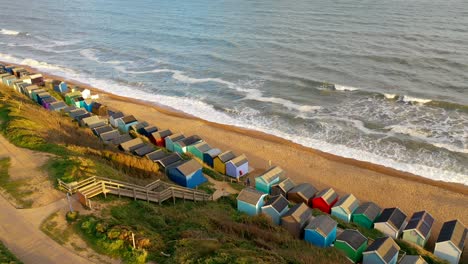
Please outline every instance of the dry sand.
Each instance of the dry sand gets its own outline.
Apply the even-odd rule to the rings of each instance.
[[[297,183],[308,182],[320,189],[328,187],[332,187],[342,195],[346,193],[353,193],[360,201],[372,201],[383,207],[399,207],[409,216],[414,212],[420,210],[427,210],[435,217],[436,221],[431,241],[435,239],[443,222],[454,219],[458,219],[468,225],[468,186],[457,184],[434,181],[421,177],[382,166],[345,158],[307,148],[283,139],[263,133],[240,128],[212,123],[160,106],[110,94],[68,79],[67,82],[91,89],[100,94],[100,102],[118,109],[127,114],[133,114],[138,120],[144,120],[161,128],[168,128],[175,132],[182,132],[187,136],[196,134],[202,137],[210,146],[219,148],[223,150],[232,150],[237,154],[245,153],[249,159],[250,165],[255,169],[254,176],[265,170],[268,166],[268,161],[285,169],[288,176]],[[62,79],[58,77],[48,76],[53,78]]]

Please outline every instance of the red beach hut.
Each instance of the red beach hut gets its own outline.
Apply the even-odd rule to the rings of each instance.
[[[330,188],[321,191],[313,198],[312,203],[312,207],[321,210],[321,211],[329,214],[331,213],[331,209],[333,206],[338,200],[338,196],[334,189]]]

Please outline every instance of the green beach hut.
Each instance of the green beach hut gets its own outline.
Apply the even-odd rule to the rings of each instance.
[[[355,263],[359,262],[362,258],[362,253],[367,247],[367,238],[358,231],[353,229],[346,229],[339,235],[338,235],[334,244],[335,248],[343,252],[351,261]]]
[[[280,182],[280,178],[283,179],[285,175],[285,173],[283,169],[277,166],[274,166],[268,170],[262,175],[259,176],[255,178],[255,185],[256,189],[265,193],[269,194],[272,186]]]
[[[205,142],[200,142],[193,145],[189,145],[187,148],[187,151],[193,155],[195,157],[201,161],[203,161],[203,154],[212,148]]]
[[[82,97],[81,96],[81,92],[70,92],[65,95],[65,102],[69,105],[75,105],[75,101],[74,98]]]
[[[432,228],[434,222],[434,218],[426,211],[421,211],[413,214],[403,231],[402,239],[409,242],[413,243],[422,247],[424,247],[428,240],[431,234]]]
[[[190,145],[194,145],[201,142],[202,140],[199,136],[195,135],[193,135],[178,141],[174,143],[174,152],[181,154],[188,152],[188,148]]]
[[[362,204],[355,210],[355,211],[352,215],[352,222],[367,228],[373,228],[374,221],[377,219],[381,212],[381,208],[379,206],[372,202],[367,202]]]

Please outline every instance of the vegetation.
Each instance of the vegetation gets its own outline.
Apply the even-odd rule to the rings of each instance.
[[[22,263],[16,256],[12,254],[4,244],[0,241],[0,263],[11,264],[22,264]]]
[[[397,243],[400,247],[402,251],[406,252],[406,254],[411,255],[421,255],[425,260],[428,264],[445,264],[449,263],[443,260],[442,260],[433,254],[423,249],[416,246],[410,244],[402,240],[396,240]]]
[[[8,170],[10,166],[10,158],[0,159],[0,188],[4,190],[7,194],[13,198],[17,206],[22,208],[26,208],[31,207],[32,201],[25,198],[33,192],[28,190],[23,190],[22,187],[26,180],[22,180],[14,181],[11,180],[9,175]]]

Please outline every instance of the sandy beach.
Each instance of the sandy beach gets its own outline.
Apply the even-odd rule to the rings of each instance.
[[[251,176],[256,176],[268,168],[269,160],[274,165],[280,166],[287,172],[287,176],[297,183],[308,182],[320,189],[332,187],[341,195],[352,192],[360,201],[372,201],[383,207],[399,207],[409,216],[414,212],[420,210],[426,210],[434,216],[436,221],[430,242],[430,249],[437,236],[442,223],[447,220],[458,219],[468,225],[468,186],[459,184],[433,181],[425,178],[377,165],[337,156],[301,146],[286,140],[260,132],[208,122],[165,107],[114,95],[104,92],[97,87],[93,87],[67,80],[67,82],[91,89],[100,95],[99,102],[133,115],[139,120],[145,120],[161,129],[168,128],[175,132],[181,132],[188,136],[196,134],[202,137],[210,146],[219,148],[224,151],[232,150],[237,154],[246,154],[254,171]],[[51,78],[64,79],[50,75],[43,74]]]

